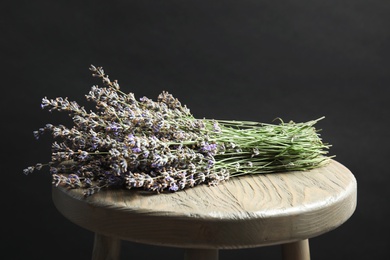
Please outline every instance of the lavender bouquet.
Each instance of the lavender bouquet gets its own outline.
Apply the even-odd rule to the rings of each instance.
[[[166,190],[173,192],[201,184],[216,185],[232,177],[249,174],[262,174],[286,171],[307,170],[326,164],[331,157],[327,155],[330,145],[323,143],[317,130],[314,126],[321,118],[304,123],[284,122],[279,119],[279,124],[268,124],[256,122],[228,120],[202,119],[195,118],[187,107],[167,92],[162,92],[155,101],[146,97],[136,99],[133,93],[125,93],[121,91],[117,80],[111,81],[102,68],[91,65],[90,69],[94,76],[103,80],[104,87],[93,86],[86,96],[87,100],[95,103],[96,111],[88,111],[77,103],[61,97],[53,99],[43,98],[41,106],[45,109],[69,113],[74,125],[70,128],[63,125],[48,124],[33,133],[36,139],[48,131],[53,137],[51,161],[44,164],[38,163],[23,170],[28,174],[45,166],[49,167],[54,186],[63,185],[73,188],[83,188],[85,196],[91,195],[104,188],[117,187],[128,189],[138,188],[159,193]]]

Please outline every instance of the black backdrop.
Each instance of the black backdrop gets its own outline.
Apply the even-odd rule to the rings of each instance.
[[[323,139],[333,145],[331,153],[354,173],[358,182],[358,206],[353,216],[341,227],[324,235],[311,239],[312,259],[382,259],[389,245],[389,181],[388,158],[389,132],[387,120],[389,115],[390,51],[390,2],[386,0],[271,1],[265,0],[220,1],[216,0],[114,1],[7,1],[1,3],[1,66],[2,164],[2,234],[1,253],[9,259],[89,259],[92,250],[93,234],[71,223],[57,212],[51,200],[50,174],[46,171],[24,176],[21,169],[37,162],[44,162],[50,159],[50,136],[37,142],[31,132],[48,123],[62,123],[68,117],[40,110],[40,98],[61,96],[84,103],[84,96],[92,85],[101,83],[90,76],[89,65],[103,66],[112,79],[118,79],[124,91],[155,98],[163,89],[170,92],[190,108],[195,116],[202,117],[270,122],[277,117],[298,122],[326,116],[319,124]],[[143,245],[126,242],[122,251],[122,258],[165,259],[182,259],[182,250]],[[221,259],[280,259],[279,246],[263,248],[221,251]]]

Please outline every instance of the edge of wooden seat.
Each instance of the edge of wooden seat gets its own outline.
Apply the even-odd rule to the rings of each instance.
[[[329,164],[323,167],[308,171],[283,173],[237,177],[215,187],[209,187],[202,185],[180,192],[149,195],[141,191],[129,190],[104,190],[90,197],[84,198],[81,190],[61,187],[53,188],[53,201],[58,210],[71,221],[91,231],[131,241],[149,244],[191,248],[243,248],[285,243],[313,237],[329,231],[341,225],[352,215],[356,207],[357,186],[355,177],[346,167],[332,159]]]

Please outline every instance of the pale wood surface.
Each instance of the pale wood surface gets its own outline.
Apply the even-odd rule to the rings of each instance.
[[[306,240],[295,241],[297,242],[287,243],[282,245],[282,254],[283,260],[310,260],[310,254],[309,243],[308,239],[304,239]]]
[[[288,243],[313,237],[329,231],[343,224],[353,213],[356,207],[357,185],[353,175],[346,167],[332,159],[329,164],[323,167],[308,171],[235,177],[226,182],[215,187],[203,185],[174,193],[152,194],[142,191],[120,189],[116,190],[105,190],[84,199],[81,190],[75,189],[69,190],[62,187],[53,188],[53,201],[58,210],[71,221],[91,231],[125,240],[149,244],[189,248],[222,249],[243,248]]]

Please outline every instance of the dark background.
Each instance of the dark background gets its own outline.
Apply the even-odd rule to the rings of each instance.
[[[195,116],[222,119],[250,120],[270,123],[275,117],[300,122],[326,116],[317,124],[325,141],[332,144],[331,153],[354,173],[358,182],[358,205],[354,214],[346,223],[335,230],[310,240],[312,259],[383,259],[388,252],[390,224],[389,203],[389,130],[388,126],[390,69],[390,1],[384,0],[271,1],[263,0],[220,1],[216,0],[118,1],[2,1],[0,9],[1,37],[1,68],[2,166],[2,234],[1,253],[9,259],[90,259],[94,234],[73,224],[57,212],[51,200],[51,180],[47,170],[26,176],[22,174],[23,167],[50,160],[50,136],[36,141],[31,132],[48,123],[61,123],[69,119],[64,115],[40,110],[41,98],[63,96],[85,105],[84,96],[93,84],[102,84],[90,76],[89,65],[103,66],[112,79],[118,79],[124,92],[134,92],[137,97],[146,96],[154,99],[163,90],[169,91],[189,107]],[[122,251],[122,259],[182,259],[182,250],[143,245],[125,242]],[[280,259],[279,245],[265,248],[220,251],[221,259]]]

